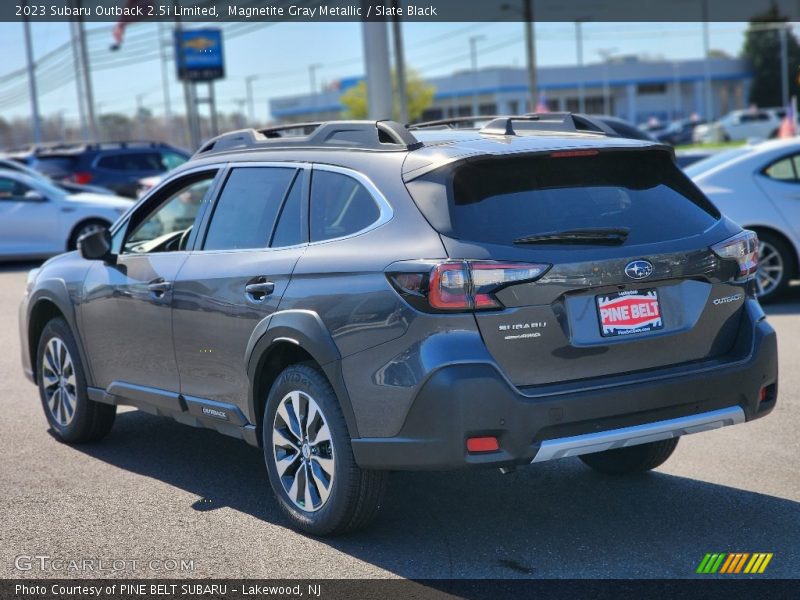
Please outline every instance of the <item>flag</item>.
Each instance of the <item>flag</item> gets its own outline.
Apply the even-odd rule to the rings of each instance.
[[[792,103],[790,103],[787,108],[785,116],[781,123],[778,133],[778,138],[789,138],[793,137],[797,134],[794,109]]]
[[[550,111],[548,107],[546,98],[546,94],[543,89],[539,94],[538,101],[535,108],[535,113],[545,113]]]
[[[152,7],[152,0],[123,0],[123,15],[112,29],[113,44],[109,47],[111,51],[116,51],[120,49],[123,42],[126,27],[131,23],[140,19],[139,14],[149,14],[148,7]]]

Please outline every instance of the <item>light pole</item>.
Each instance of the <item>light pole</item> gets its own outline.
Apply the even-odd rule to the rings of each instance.
[[[779,31],[780,39],[780,50],[781,54],[780,58],[781,72],[781,79],[782,105],[784,108],[788,106],[789,102],[788,69],[788,34],[789,24],[787,23],[782,26]]]
[[[521,12],[524,24],[526,48],[526,66],[529,92],[528,93],[528,101],[529,105],[528,110],[522,112],[535,112],[538,101],[538,88],[536,68],[536,55],[533,0],[522,0],[522,8]],[[517,8],[509,4],[502,4],[501,9],[517,12],[520,12]]]
[[[399,15],[399,11],[395,11],[395,15],[392,20],[392,34],[394,49],[395,68],[397,83],[397,93],[399,101],[399,117],[401,123],[408,123],[410,119],[408,107],[407,87],[403,39],[402,36],[402,24]],[[392,6],[396,9],[400,8],[399,4],[399,0],[392,0]]]
[[[472,111],[473,116],[479,116],[479,108],[478,95],[479,89],[477,58],[477,43],[486,37],[481,35],[479,36],[472,36],[469,38],[471,62],[471,67],[473,78],[473,88]]]
[[[603,61],[603,75],[604,73],[603,87],[604,105],[603,109],[605,115],[611,115],[610,87],[609,76],[609,62],[612,56],[617,52],[618,48],[614,47],[610,48],[602,48],[597,50],[597,52]]]
[[[246,96],[248,111],[248,119],[251,126],[255,124],[255,113],[253,89],[252,85],[254,81],[258,79],[258,75],[245,76]]]
[[[141,115],[143,110],[143,100],[147,93],[140,93],[135,96],[136,100],[136,114],[138,118]]]
[[[676,120],[681,118],[682,108],[681,91],[679,69],[679,62],[674,60],[672,64],[673,70],[673,119]]]
[[[318,94],[316,84],[316,71],[322,67],[323,65],[319,63],[315,63],[308,66],[310,87],[312,97],[312,101],[315,109],[318,103],[317,98]]]
[[[41,122],[38,99],[38,93],[37,88],[30,27],[30,23],[28,18],[24,18],[23,23],[28,77],[29,91],[32,115],[33,140],[36,144],[42,142],[42,133]]]
[[[707,0],[702,0],[701,8],[702,10],[703,32],[704,58],[704,97],[705,113],[704,117],[709,123],[712,119],[712,107],[711,84],[710,59],[710,54],[709,13]]]
[[[582,28],[582,24],[586,19],[575,20],[576,40],[576,49],[578,72],[578,113],[585,113],[585,94],[583,68],[583,51]]]

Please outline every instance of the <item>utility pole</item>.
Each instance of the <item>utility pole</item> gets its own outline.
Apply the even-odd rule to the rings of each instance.
[[[480,108],[478,96],[479,92],[478,64],[477,61],[477,42],[485,39],[485,36],[471,36],[469,39],[471,63],[471,69],[473,77],[472,115],[478,117]]]
[[[85,140],[89,140],[89,129],[86,117],[85,100],[81,72],[81,62],[78,47],[78,41],[77,22],[74,21],[70,23],[71,37],[71,43],[73,54],[73,66],[74,64],[77,102],[81,127],[81,139]]]
[[[538,89],[536,67],[536,55],[535,40],[534,17],[533,0],[523,0],[527,62],[527,70],[529,93],[529,108],[527,112],[535,112],[538,104]]]
[[[704,118],[710,123],[713,117],[711,81],[710,62],[710,45],[709,22],[708,0],[702,0],[701,9],[702,7],[703,33],[704,57],[704,95],[705,113]]]
[[[164,38],[164,27],[162,22],[158,22],[158,33],[161,69],[162,86],[164,103],[165,117],[165,124],[169,133],[170,138],[173,139],[174,135],[172,119],[171,98],[169,86],[168,61],[167,50]]]
[[[316,71],[323,66],[319,63],[315,63],[308,66],[309,75],[310,91],[312,98],[312,102],[314,107],[316,108],[318,104],[318,94],[316,82]]]
[[[583,60],[582,19],[575,21],[576,37],[576,49],[578,72],[578,113],[585,113],[585,92],[584,85]]]
[[[41,120],[39,108],[35,69],[29,19],[26,17],[23,21],[26,54],[28,77],[28,84],[32,115],[33,141],[38,144],[42,141],[42,135]]]
[[[596,50],[603,61],[603,96],[604,102],[603,106],[604,114],[611,115],[610,85],[609,76],[609,62],[614,53],[617,51],[617,48],[604,48]]]
[[[246,99],[248,110],[248,118],[250,126],[254,126],[256,121],[255,114],[254,99],[252,83],[260,77],[257,75],[245,76],[246,95]]]
[[[781,106],[785,108],[789,106],[788,65],[788,41],[787,39],[789,26],[788,23],[782,26],[779,31],[780,39],[780,50],[781,54],[780,58],[781,72],[781,82],[782,102]]]
[[[410,120],[408,104],[407,88],[402,30],[402,24],[397,10],[395,10],[392,22],[394,48],[395,68],[397,83],[397,96],[399,100],[399,118],[401,123],[408,123]],[[399,0],[392,0],[392,5],[395,9],[399,9]]]
[[[90,137],[94,141],[98,141],[98,130],[96,118],[90,67],[87,49],[85,31],[83,18],[78,18],[76,25],[79,57],[83,84],[83,90],[86,106],[86,112]],[[75,0],[75,7],[80,9],[81,0]]]
[[[375,21],[363,21],[362,26],[368,98],[368,108],[369,118],[375,120],[392,118],[392,95],[390,65],[387,27],[385,22]]]

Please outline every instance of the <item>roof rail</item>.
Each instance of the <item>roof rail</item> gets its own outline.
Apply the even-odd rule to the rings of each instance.
[[[443,119],[410,124],[406,127],[410,130],[414,130],[437,127],[443,127],[455,129],[458,128],[457,126],[463,123],[475,123],[485,121],[490,121],[498,118],[497,114],[488,116],[466,116]]]
[[[231,132],[214,138],[206,143],[197,151],[196,156],[242,149],[311,148],[334,148],[382,151],[413,150],[422,146],[422,142],[418,140],[402,125],[394,121],[380,120],[378,121],[336,121],[301,123],[282,125],[259,130],[245,129]],[[300,135],[285,135],[291,132],[300,132]]]
[[[518,129],[523,131],[578,132],[585,132],[601,134],[607,134],[607,128],[602,127],[598,122],[585,115],[565,112],[553,112],[551,113],[531,113],[519,116],[500,117],[493,120],[480,130],[481,134],[514,136],[518,134],[514,127],[514,122],[525,124]]]

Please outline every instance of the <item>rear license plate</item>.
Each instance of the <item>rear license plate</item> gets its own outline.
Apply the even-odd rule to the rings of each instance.
[[[662,315],[656,289],[644,289],[610,293],[598,296],[596,298],[602,337],[608,337],[655,331],[663,328]]]

